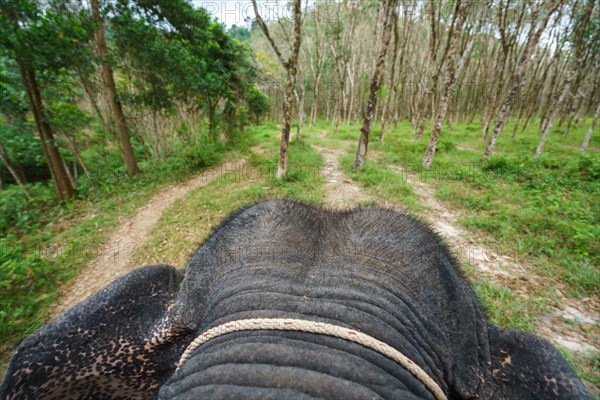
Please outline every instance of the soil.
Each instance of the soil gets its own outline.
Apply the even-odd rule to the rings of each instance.
[[[354,207],[358,204],[372,201],[371,197],[363,193],[358,185],[353,181],[346,177],[340,167],[338,160],[343,153],[341,150],[316,146],[312,146],[323,156],[324,164],[322,174],[325,179],[325,201],[328,206],[335,209],[342,209]]]
[[[76,278],[72,280],[62,289],[63,293],[60,300],[53,306],[50,312],[52,317],[56,317],[80,302],[117,278],[126,274],[137,266],[132,264],[132,258],[136,248],[144,242],[164,211],[171,207],[176,201],[195,189],[206,185],[216,178],[243,165],[245,161],[241,161],[225,163],[219,167],[206,171],[181,184],[169,187],[161,191],[151,198],[149,202],[142,206],[133,217],[123,220],[104,245],[97,258]]]

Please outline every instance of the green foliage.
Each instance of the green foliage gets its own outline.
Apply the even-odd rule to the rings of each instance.
[[[48,177],[45,161],[39,140],[34,136],[31,124],[27,121],[9,124],[0,118],[0,141],[6,150],[8,158],[12,161],[14,167],[21,171],[23,171],[28,178],[34,179],[38,178],[47,179]],[[0,168],[5,184],[14,182],[3,163]]]
[[[0,315],[0,321],[6,343],[12,346],[34,327],[45,320],[48,305],[57,300],[59,286],[73,277],[86,266],[99,251],[106,236],[117,224],[120,216],[130,215],[164,184],[179,181],[219,163],[225,153],[239,146],[246,147],[253,141],[251,137],[242,137],[228,144],[212,143],[204,139],[193,146],[176,148],[175,155],[162,162],[150,161],[140,163],[142,174],[132,177],[128,176],[117,149],[102,156],[96,148],[88,149],[84,154],[93,172],[92,176],[82,176],[78,181],[78,198],[71,203],[58,204],[52,186],[47,183],[28,184],[35,200],[28,201],[20,188],[14,185],[2,191],[0,198]],[[3,359],[10,349],[3,348]]]
[[[251,35],[249,30],[243,27],[238,27],[238,26],[234,24],[227,32],[231,37],[241,42],[245,41],[249,39]]]
[[[245,99],[248,106],[248,111],[253,115],[255,122],[259,122],[260,118],[270,110],[270,104],[268,96],[255,86],[250,87],[246,93],[246,97]]]
[[[455,124],[446,134],[447,138],[440,141],[440,150],[431,169],[425,173],[420,166],[425,144],[415,142],[411,126],[405,123],[387,135],[385,145],[373,143],[371,149],[384,152],[378,157],[384,165],[391,163],[419,174],[435,187],[438,197],[463,210],[463,222],[467,228],[488,233],[505,252],[511,254],[518,250],[521,257],[529,259],[540,272],[568,284],[571,296],[590,295],[599,289],[600,275],[591,266],[597,263],[600,251],[597,241],[599,236],[596,198],[600,196],[600,163],[596,154],[582,155],[577,151],[588,125],[584,123],[579,129],[572,129],[569,138],[556,138],[556,142],[547,148],[547,153],[538,159],[534,158],[532,152],[539,140],[536,126],[532,126],[516,140],[501,136],[494,156],[487,161],[482,161],[483,143],[480,149],[466,150],[479,145],[480,127]]]
[[[577,167],[577,171],[583,180],[591,182],[598,182],[600,179],[600,159],[594,154],[586,154],[580,158]]]
[[[62,134],[66,136],[73,136],[91,123],[92,119],[90,115],[82,110],[74,104],[66,102],[50,102],[48,109],[48,116],[47,120],[52,126],[54,131]]]
[[[226,105],[232,102],[237,103],[242,96],[246,86],[253,85],[254,71],[247,46],[242,45],[224,32],[222,25],[212,20],[205,10],[196,8],[184,0],[139,0],[134,2],[117,1],[111,20],[120,60],[128,60],[120,65],[133,79],[134,91],[122,92],[121,96],[130,106],[150,108],[156,112],[171,113],[183,102],[196,109],[203,109],[208,115],[213,137],[216,133],[217,117],[222,114],[229,117],[228,124],[233,123],[231,119],[235,114],[227,113]],[[218,111],[223,104],[223,113]]]
[[[412,127],[406,122],[387,133],[385,144],[371,140],[367,162],[363,171],[356,173],[352,170],[358,127],[341,126],[339,137],[328,136],[321,140],[339,148],[341,142],[353,144],[347,148],[349,155],[342,158],[342,168],[355,180],[362,183],[375,199],[413,207],[400,195],[390,195],[390,189],[402,182],[401,175],[392,180],[388,177],[392,172],[409,171],[435,189],[436,196],[458,213],[460,222],[470,230],[477,232],[497,254],[511,255],[535,276],[531,283],[506,279],[496,274],[493,281],[467,264],[463,266],[491,321],[503,327],[535,331],[538,321],[550,312],[549,307],[563,300],[555,296],[584,297],[594,296],[600,288],[600,274],[597,267],[600,254],[597,199],[600,195],[598,173],[597,140],[592,142],[590,155],[581,155],[578,150],[590,122],[586,121],[579,128],[573,127],[566,139],[559,135],[546,146],[546,154],[536,160],[532,152],[540,141],[536,125],[532,126],[512,142],[507,136],[500,136],[496,155],[487,161],[481,161],[485,143],[480,142],[481,128],[477,125],[455,124],[444,132],[432,169],[425,171],[420,167],[426,143],[416,142]],[[592,383],[597,383],[595,360],[568,352],[570,364],[575,366],[580,377]],[[554,282],[559,283],[560,292],[555,292]]]
[[[71,12],[64,12],[60,9],[58,1],[51,1],[47,7],[41,7],[36,1],[24,0],[17,2],[9,2],[2,6],[3,11],[0,15],[0,47],[4,47],[21,64],[26,65],[38,72],[56,73],[63,69],[89,60],[89,49],[84,45],[92,38],[93,25],[85,10],[81,9]]]
[[[15,185],[10,186],[2,191],[0,198],[0,228],[3,237],[11,228],[21,231],[27,230],[32,223],[35,224],[43,218],[45,208],[57,206],[51,186],[41,183],[37,183],[28,186],[32,194],[35,202],[29,202],[21,188]]]

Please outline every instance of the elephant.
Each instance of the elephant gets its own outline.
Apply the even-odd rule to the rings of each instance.
[[[271,199],[242,208],[224,220],[194,254],[183,271],[167,265],[150,265],[131,271],[27,337],[16,349],[0,389],[1,399],[317,399],[590,399],[594,398],[554,346],[529,332],[502,329],[490,323],[450,250],[430,227],[409,213],[373,206],[337,211],[287,199]],[[348,333],[357,332],[402,355],[421,372],[421,376],[378,349],[345,338],[313,331],[270,329],[238,330],[212,337],[194,349],[188,346],[212,328],[254,319],[299,320],[305,325],[328,324]],[[425,383],[429,381],[442,392],[440,397]],[[189,357],[179,362],[188,347]]]

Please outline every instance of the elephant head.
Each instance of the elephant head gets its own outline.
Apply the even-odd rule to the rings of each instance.
[[[177,363],[192,341],[211,328],[252,318],[294,318],[316,324],[325,323],[362,333],[392,347],[420,368],[449,399],[593,399],[589,392],[553,346],[532,334],[501,329],[490,324],[449,251],[433,231],[412,216],[376,207],[336,213],[289,200],[273,200],[249,206],[226,219],[196,253],[182,272],[165,265],[147,266],[134,271],[111,284],[25,339],[15,352],[0,390],[1,399],[150,399],[245,398],[250,399],[371,398],[434,399],[432,391],[413,372],[380,351],[346,339],[320,333],[270,329],[244,330],[215,337],[194,350],[188,360],[177,370]]]

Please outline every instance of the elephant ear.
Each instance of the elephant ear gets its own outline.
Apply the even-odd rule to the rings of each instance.
[[[593,396],[589,392],[585,386],[555,347],[545,340],[526,332],[514,330],[502,330],[496,327],[490,327],[490,348],[492,356],[492,374],[496,384],[496,395],[503,395],[507,399],[562,399],[593,400]]]
[[[0,388],[0,398],[5,399],[143,399],[155,397],[160,385],[173,373],[179,357],[192,338],[193,332],[183,326],[179,327],[167,313],[174,303],[182,277],[175,268],[163,264],[140,268],[118,279],[25,339],[17,349],[10,362],[6,376]]]

